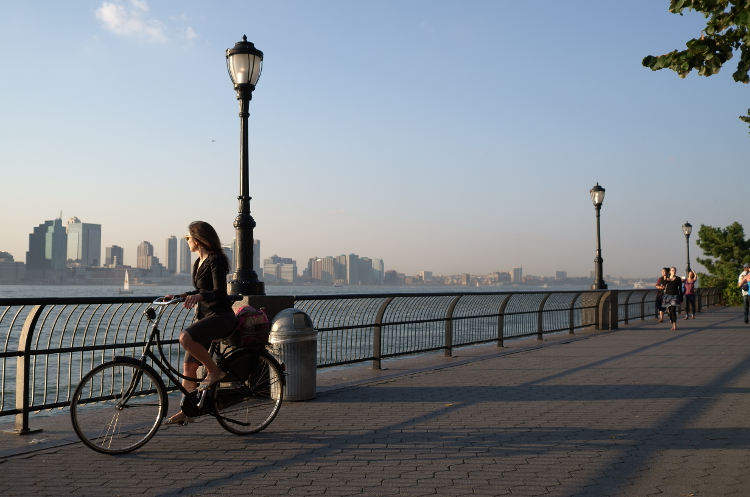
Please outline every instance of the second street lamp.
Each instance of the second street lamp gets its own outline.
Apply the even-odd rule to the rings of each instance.
[[[591,199],[596,211],[596,246],[595,269],[595,280],[592,285],[592,289],[607,289],[607,286],[603,279],[603,260],[601,256],[600,220],[600,211],[606,190],[597,183],[590,191]]]
[[[229,292],[233,294],[250,295],[265,295],[264,284],[260,281],[253,267],[253,230],[256,224],[250,213],[248,142],[248,130],[249,102],[261,73],[263,53],[254,47],[253,43],[247,41],[244,35],[242,41],[236,43],[233,49],[226,49],[227,68],[237,94],[240,110],[240,183],[239,212],[233,225],[236,229],[235,269],[229,284]]]
[[[687,221],[682,227],[685,236],[686,242],[686,257],[687,255],[686,262],[686,277],[690,273],[691,269],[690,265],[689,246],[689,238],[692,231],[692,225]]]

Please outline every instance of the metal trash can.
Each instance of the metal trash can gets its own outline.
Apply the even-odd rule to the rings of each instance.
[[[317,346],[317,333],[309,316],[303,311],[296,308],[289,308],[281,311],[275,316],[272,322],[269,340],[272,354],[286,367],[286,389],[284,393],[284,400],[293,401],[301,401],[316,398]]]

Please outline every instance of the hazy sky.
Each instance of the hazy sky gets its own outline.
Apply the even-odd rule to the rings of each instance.
[[[731,80],[738,56],[718,76],[678,78],[672,71],[653,72],[641,66],[643,56],[666,53],[698,34],[705,21],[699,14],[670,15],[668,0],[410,1],[158,1],[135,0],[48,2],[2,2],[0,17],[0,248],[24,261],[32,227],[60,215],[102,225],[102,246],[124,246],[126,263],[134,265],[137,244],[148,239],[162,257],[165,237],[185,234],[188,222],[199,219],[213,223],[225,243],[231,243],[239,188],[239,121],[236,97],[227,73],[224,52],[245,34],[266,56],[250,110],[250,164],[252,207],[264,258],[275,253],[304,265],[309,257],[354,253],[384,260],[386,268],[414,274],[423,269],[439,274],[494,272],[522,265],[525,274],[550,275],[565,269],[570,276],[589,275],[595,254],[595,217],[588,191],[598,182],[607,189],[601,215],[604,273],[636,277],[656,276],[663,265],[685,266],[684,222],[724,227],[737,220],[747,227],[748,197],[745,186],[750,145],[747,126],[736,118],[750,106],[750,87]],[[691,256],[699,253],[692,235]]]

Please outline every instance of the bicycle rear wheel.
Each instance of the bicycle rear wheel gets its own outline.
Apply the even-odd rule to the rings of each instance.
[[[165,414],[167,402],[166,391],[162,381],[152,368],[141,369],[136,363],[113,361],[97,367],[84,376],[72,395],[71,404],[71,419],[76,434],[87,446],[96,451],[107,454],[117,454],[130,452],[142,446],[152,438],[158,429]]]
[[[220,425],[229,432],[239,435],[247,435],[261,431],[269,425],[278,413],[281,406],[283,394],[283,373],[276,362],[265,354],[256,351],[246,350],[229,357],[225,366],[229,373],[227,377],[218,384],[214,391],[214,403],[215,415]]]

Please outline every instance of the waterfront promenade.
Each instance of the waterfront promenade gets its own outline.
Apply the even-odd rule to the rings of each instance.
[[[277,419],[265,432],[240,438],[223,431],[211,417],[190,426],[164,428],[142,449],[124,456],[103,456],[76,443],[66,415],[32,420],[32,427],[44,426],[45,432],[24,437],[3,434],[0,440],[0,492],[3,496],[30,495],[136,495],[159,496],[182,495],[484,495],[561,496],[591,495],[750,496],[750,326],[743,324],[740,308],[721,308],[700,313],[697,320],[680,320],[678,332],[670,332],[668,323],[634,321],[614,331],[551,335],[545,340],[508,341],[504,349],[488,346],[455,349],[452,359],[435,353],[385,362],[382,372],[360,366],[319,371],[319,397],[309,402],[285,403]]]

